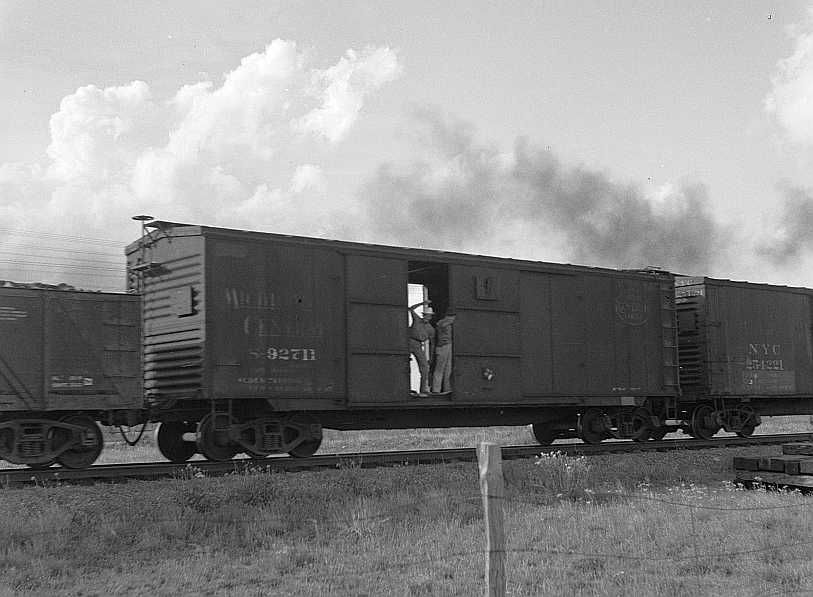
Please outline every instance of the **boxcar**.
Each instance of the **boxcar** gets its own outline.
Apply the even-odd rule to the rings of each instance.
[[[55,461],[74,469],[90,465],[98,456],[103,446],[102,435],[96,421],[109,425],[135,423],[143,406],[143,398],[140,357],[140,297],[122,294],[2,287],[0,291],[0,458],[14,463],[45,467]]]
[[[345,242],[152,221],[145,235],[127,248],[130,288],[143,294],[145,392],[160,425],[157,443],[166,457],[179,462],[199,451],[212,460],[229,458],[239,451],[261,456],[275,451],[307,456],[320,447],[322,427],[345,429],[534,424],[539,441],[577,433],[590,442],[613,436],[643,439],[659,427],[678,394],[676,333],[673,276],[659,272],[620,271]],[[423,397],[410,387],[408,288],[429,299],[438,317],[454,311],[451,390]]]
[[[695,435],[709,438],[721,428],[746,436],[752,434],[762,415],[808,414],[813,400],[813,339],[811,290],[699,277],[679,277],[676,281],[679,330],[680,370],[683,404]]]

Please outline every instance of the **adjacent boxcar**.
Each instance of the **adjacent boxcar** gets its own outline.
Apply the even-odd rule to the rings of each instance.
[[[691,410],[692,428],[695,435],[708,438],[721,428],[748,436],[760,422],[760,415],[809,414],[813,392],[813,339],[811,290],[699,277],[679,277],[676,282],[679,330],[681,384],[684,394],[682,402]]]
[[[93,463],[102,448],[102,436],[96,421],[109,425],[134,423],[143,404],[140,357],[140,297],[122,294],[2,287],[0,291],[0,458],[13,463],[46,466],[55,461],[72,468],[81,468]]]
[[[577,432],[589,442],[611,436],[644,438],[664,420],[678,393],[676,332],[673,277],[660,272],[629,272],[381,246],[152,221],[148,233],[127,248],[130,288],[143,294],[145,391],[159,421],[158,446],[170,460],[182,461],[198,451],[213,459],[229,458],[237,452],[311,454],[319,447],[322,426],[345,429],[517,424],[533,423],[540,442]],[[439,316],[454,311],[452,391],[423,397],[410,390],[408,288],[419,288]]]

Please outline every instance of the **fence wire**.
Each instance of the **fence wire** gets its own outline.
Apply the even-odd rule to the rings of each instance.
[[[506,557],[508,581],[511,585],[511,564],[514,558],[539,555],[545,558],[589,559],[654,565],[653,574],[665,564],[677,565],[695,563],[699,580],[701,564],[723,560],[730,561],[774,553],[784,562],[809,562],[813,553],[813,540],[788,541],[740,549],[699,550],[697,542],[698,533],[696,528],[691,533],[694,537],[694,553],[659,555],[655,553],[628,553],[613,551],[575,549],[542,545],[510,545],[498,552]],[[240,528],[245,534],[250,526],[256,526],[251,532],[260,539],[264,536],[262,525],[281,516],[268,504],[226,515],[210,512],[207,508],[218,509],[249,508],[244,504],[215,503],[200,510],[182,500],[174,506],[183,511],[183,515],[149,516],[125,521],[133,526],[133,534],[153,532],[162,525],[178,526],[202,534],[206,528]],[[483,495],[474,492],[467,496],[431,495],[423,497],[419,503],[410,502],[388,507],[383,513],[373,500],[369,508],[374,512],[331,513],[327,518],[305,517],[284,520],[292,533],[313,527],[318,535],[346,529],[354,525],[396,523],[405,515],[439,506],[452,509],[456,506],[482,506]],[[650,492],[591,492],[587,500],[604,499],[598,506],[611,504],[613,500],[656,504],[672,508],[677,517],[682,510],[692,515],[690,529],[695,525],[694,512],[708,512],[716,522],[732,514],[800,510],[806,515],[813,507],[813,500],[799,496],[799,502],[787,504],[727,506],[661,497]],[[378,562],[371,567],[353,566],[349,571],[330,563],[310,563],[302,573],[287,574],[287,578],[312,582],[314,569],[331,577],[323,583],[427,567],[434,568],[439,564],[456,564],[484,557],[484,549],[472,550],[462,549],[417,556],[392,562]],[[72,533],[93,528],[94,522],[90,513],[80,510],[72,513],[62,526],[30,530],[36,519],[21,519],[14,525],[0,528],[0,558],[16,550],[25,550],[32,545],[31,538],[47,535],[58,537],[68,533],[67,544],[81,539],[81,534],[74,537]],[[489,499],[501,500],[509,517],[527,514],[529,508],[542,512],[555,511],[561,500],[545,503],[514,495],[488,495]],[[770,582],[763,575],[739,571],[730,582],[732,587],[761,591]],[[768,592],[754,592],[753,595],[778,595],[803,594],[813,590],[805,585]],[[113,486],[105,489],[110,497],[137,499],[140,493]],[[608,524],[604,529],[608,543],[618,528]],[[742,520],[743,528],[755,523],[751,519]],[[805,555],[795,555],[793,550],[805,549]],[[122,535],[122,529],[112,528],[114,534]],[[641,573],[636,570],[620,570],[624,573]]]

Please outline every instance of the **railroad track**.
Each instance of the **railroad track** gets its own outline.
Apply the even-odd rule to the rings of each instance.
[[[199,476],[214,476],[252,471],[285,472],[353,467],[366,468],[475,461],[477,457],[475,448],[371,452],[317,455],[309,458],[294,458],[287,456],[279,456],[262,459],[238,459],[222,462],[194,461],[181,464],[159,462],[98,465],[82,470],[51,468],[42,470],[24,469],[0,469],[0,487],[7,488],[29,485],[50,485],[64,483],[118,482],[137,479],[184,478]],[[607,442],[597,445],[578,443],[563,443],[547,446],[531,445],[502,447],[502,456],[504,460],[530,458],[543,453],[561,452],[570,456],[581,455],[588,456],[653,451],[692,450],[768,445],[813,441],[813,433],[752,436],[748,438],[726,437],[709,440],[685,439],[654,441],[639,443],[628,441]]]

